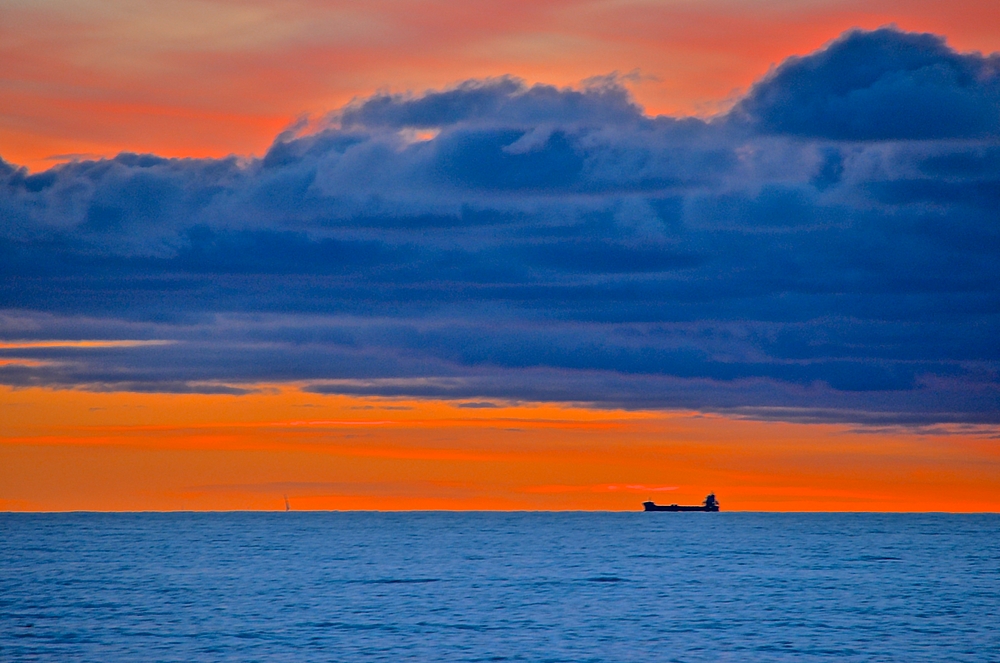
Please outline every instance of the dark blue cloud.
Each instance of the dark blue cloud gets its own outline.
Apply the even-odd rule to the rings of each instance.
[[[613,76],[599,79],[583,90],[559,89],[553,86],[540,84],[528,87],[522,81],[509,77],[466,82],[447,91],[430,91],[420,96],[379,94],[349,106],[337,115],[342,127],[438,129],[462,124],[494,126],[500,117],[506,125],[532,128],[549,123],[564,126],[568,124],[603,125],[610,123],[637,122],[643,118],[640,110]]]
[[[1000,57],[955,53],[937,35],[905,33],[886,28],[871,32],[855,31],[846,34],[821,51],[801,58],[791,58],[751,89],[750,93],[737,106],[735,116],[764,131],[847,140],[948,138],[1000,136]]]
[[[376,96],[344,108],[314,134],[291,128],[258,160],[177,160],[142,154],[68,164],[34,175],[0,160],[0,339],[162,339],[172,344],[126,348],[12,348],[1,351],[0,383],[100,389],[241,393],[261,382],[297,382],[318,393],[421,395],[461,399],[561,400],[627,407],[689,408],[799,421],[853,421],[877,425],[1000,422],[1000,148],[996,127],[996,58],[956,54],[935,37],[881,30],[850,33],[817,54],[788,61],[759,83],[729,116],[711,121],[646,117],[613,80],[576,90],[526,85],[511,78],[477,81],[420,96]]]

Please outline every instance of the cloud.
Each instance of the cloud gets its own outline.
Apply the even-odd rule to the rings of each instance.
[[[260,383],[295,382],[314,392],[444,397],[471,403],[550,399],[618,407],[683,408],[768,419],[922,425],[945,422],[996,423],[1000,420],[1000,231],[996,222],[1000,185],[996,56],[958,55],[936,37],[885,30],[848,33],[822,51],[784,63],[758,83],[730,115],[709,121],[646,116],[612,77],[570,90],[499,77],[417,95],[375,95],[325,118],[311,134],[296,126],[281,135],[262,159],[172,159],[136,154],[65,164],[35,175],[0,161],[0,341],[0,360],[1,383],[73,388],[242,393]],[[29,345],[45,341],[166,341],[170,344],[83,348]],[[937,118],[944,99],[953,100],[946,122]]]
[[[430,91],[420,96],[396,94],[379,94],[350,105],[340,113],[338,118],[342,127],[389,128],[444,128],[462,124],[494,126],[500,117],[506,125],[534,128],[550,123],[561,125],[578,124],[594,126],[635,121],[641,117],[641,112],[621,85],[617,75],[606,77],[594,77],[583,90],[561,89],[549,85],[539,84],[529,87],[521,80],[510,77],[468,81],[446,91]]]
[[[854,140],[1000,137],[1000,55],[960,54],[949,49],[942,37],[930,34],[903,33],[888,27],[871,32],[855,31],[847,33],[822,50],[805,57],[789,59],[751,89],[750,93],[738,104],[733,117],[744,120],[759,130],[815,137]]]

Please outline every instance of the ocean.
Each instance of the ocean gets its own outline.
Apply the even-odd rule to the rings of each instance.
[[[288,512],[284,513],[0,514],[0,661],[535,661],[558,662],[745,661],[1000,661],[1000,515],[899,514],[615,513]]]

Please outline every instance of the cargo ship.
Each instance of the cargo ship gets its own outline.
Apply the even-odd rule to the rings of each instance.
[[[659,511],[682,512],[718,512],[720,509],[720,505],[716,498],[714,493],[710,493],[705,499],[701,506],[687,506],[674,504],[668,505],[658,505],[651,501],[647,501],[643,503],[644,511]]]

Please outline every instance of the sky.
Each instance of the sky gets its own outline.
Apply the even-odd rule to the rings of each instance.
[[[500,3],[379,2],[0,2],[0,396],[0,510],[277,509],[381,509],[638,509],[642,501],[697,503],[713,489],[726,510],[997,511],[1000,506],[1000,52],[1000,23],[990,2],[855,2],[823,0]]]

